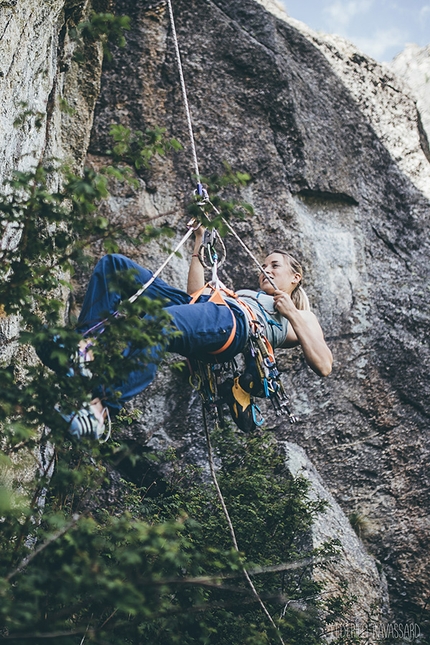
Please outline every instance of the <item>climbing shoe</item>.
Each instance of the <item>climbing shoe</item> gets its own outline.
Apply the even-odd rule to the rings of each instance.
[[[218,386],[218,392],[222,399],[228,406],[233,420],[240,429],[245,432],[252,432],[256,427],[254,404],[250,393],[253,386],[253,375],[246,372],[241,375],[234,378],[228,378],[225,382]]]
[[[104,408],[101,414],[94,405],[89,404],[78,411],[67,415],[62,413],[60,407],[55,407],[65,421],[69,422],[68,432],[77,439],[88,438],[104,442],[109,439],[111,432],[111,422],[108,408]],[[106,437],[101,441],[106,431],[105,420],[105,413],[107,418],[108,429]]]

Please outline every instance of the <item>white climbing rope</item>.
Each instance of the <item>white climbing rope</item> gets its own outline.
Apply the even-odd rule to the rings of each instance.
[[[190,112],[179,47],[176,31],[172,4],[172,0],[167,0],[169,11],[177,62],[181,85],[189,132],[190,141],[198,185],[201,191],[199,168],[194,136]],[[234,528],[217,479],[210,439],[206,418],[205,410],[203,405],[203,412],[205,431],[208,453],[209,464],[212,477],[217,493],[221,505],[228,524],[234,548],[238,553],[239,550]],[[256,598],[270,623],[278,635],[281,645],[285,645],[279,630],[254,585],[247,571],[243,568],[244,575],[252,592]],[[276,285],[263,269],[258,261],[233,230],[229,223],[223,219],[229,229],[240,242],[275,289]],[[211,205],[214,210],[219,214],[219,212],[209,200],[208,197],[204,197]],[[213,278],[216,278],[216,264],[213,273]],[[144,289],[148,285],[144,285]]]
[[[134,294],[128,299],[128,302],[133,303],[155,280],[165,267],[176,254],[192,234],[200,225],[194,218],[187,223],[188,230],[186,233],[164,262],[162,264],[153,274],[151,278]]]
[[[171,0],[167,0],[169,10],[172,33],[175,49],[176,58],[180,80],[183,98],[187,121],[189,133],[190,142],[193,158],[196,177],[198,184],[200,184],[200,175],[198,162],[195,142],[189,105],[185,83],[181,58],[177,36],[172,4]]]
[[[254,262],[260,271],[267,279],[273,288],[277,291],[277,286],[273,280],[265,270],[251,251],[235,231],[228,221],[224,218],[222,218],[224,223],[237,240]]]
[[[191,117],[185,82],[175,23],[172,4],[171,0],[167,0],[169,11],[172,33],[175,49],[176,59],[180,80],[189,134],[190,143],[193,159],[196,178],[200,187],[200,174],[194,135]],[[194,231],[201,225],[192,219],[187,225],[188,231],[163,263],[148,281],[134,294],[127,301],[133,303],[155,280],[165,267],[188,239]]]
[[[136,301],[148,288],[156,279],[165,267],[185,243],[195,230],[202,225],[193,218],[187,223],[188,230],[174,249],[158,269],[153,274],[149,280],[139,288],[139,290],[126,300],[131,303]],[[83,333],[84,337],[92,334],[104,326],[108,322],[108,318],[105,318]],[[114,315],[118,315],[117,311]]]
[[[176,58],[180,80],[184,104],[188,126],[190,142],[194,163],[196,176],[198,184],[200,184],[200,175],[197,155],[194,135],[189,105],[183,70],[182,62],[179,47],[172,4],[172,0],[167,0],[168,5],[173,39],[175,48]],[[277,289],[276,285],[249,249],[237,234],[226,219],[223,217],[223,221],[234,236],[252,259],[259,269],[268,280],[274,289]],[[211,206],[216,213],[220,216],[220,213],[208,198],[203,197]]]
[[[277,287],[275,283],[265,270],[261,264],[251,251],[236,232],[231,225],[228,220],[222,217],[222,221],[251,258],[254,262],[258,268],[261,273],[266,277],[274,289],[277,290]],[[205,202],[209,203],[212,208],[217,215],[221,215],[220,212],[210,200],[209,198],[206,198]]]
[[[240,553],[234,527],[232,522],[221,490],[217,478],[209,432],[207,422],[205,409],[203,405],[203,413],[204,427],[208,453],[209,466],[212,478],[217,494],[220,503],[228,525],[234,548],[237,553]],[[278,628],[253,583],[248,572],[244,566],[242,570],[245,578],[253,594],[260,605],[264,613],[277,634],[281,645],[285,645],[285,643]]]

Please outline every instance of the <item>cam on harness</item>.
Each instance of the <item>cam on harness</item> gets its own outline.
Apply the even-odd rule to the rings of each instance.
[[[247,345],[244,351],[245,367],[240,371],[236,360],[226,363],[207,363],[195,360],[188,361],[191,373],[190,382],[199,393],[205,407],[216,411],[221,424],[224,422],[223,403],[227,404],[233,419],[240,429],[246,432],[252,431],[263,423],[260,410],[253,397],[269,398],[277,416],[287,414],[291,424],[297,420],[289,409],[289,402],[276,365],[273,348],[263,332],[262,326],[252,308],[219,280],[217,270],[223,264],[226,254],[223,242],[216,229],[206,230],[198,255],[203,268],[212,268],[212,279],[192,295],[190,304],[194,304],[208,288],[211,292],[209,301],[230,308],[228,300],[233,299],[247,315],[250,331]],[[236,328],[236,320],[232,311],[233,325],[230,336],[222,347],[212,353],[214,357],[228,349],[234,339]],[[218,241],[221,245],[222,255],[219,259],[215,246]]]

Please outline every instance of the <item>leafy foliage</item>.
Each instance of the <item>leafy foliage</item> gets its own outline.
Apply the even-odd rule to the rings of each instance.
[[[144,132],[140,131],[134,131],[120,124],[111,125],[110,133],[114,142],[113,149],[107,152],[112,156],[113,161],[117,164],[121,162],[132,165],[137,171],[143,167],[149,169],[151,159],[156,155],[163,156],[171,150],[177,151],[182,148],[181,144],[175,139],[166,139],[165,135],[166,129],[157,127],[153,129],[147,128]]]
[[[309,484],[304,478],[292,478],[285,467],[285,455],[269,433],[247,436],[226,428],[212,433],[219,465],[218,479],[233,523],[241,554],[240,563],[248,569],[260,571],[254,578],[254,583],[276,621],[287,643],[319,643],[319,622],[317,614],[319,585],[311,581],[306,565],[290,572],[288,565],[311,554],[316,555],[306,544],[306,536],[314,520],[325,508],[324,502],[311,502],[307,496]],[[161,521],[184,512],[198,522],[199,532],[190,533],[190,538],[201,549],[209,547],[218,554],[217,568],[205,569],[214,579],[208,581],[205,592],[209,614],[206,620],[220,645],[245,642],[256,643],[276,642],[277,638],[241,575],[223,576],[232,554],[231,539],[226,521],[212,488],[202,484],[199,472],[174,461],[172,477],[164,493],[147,502],[145,512]],[[190,628],[183,616],[178,618],[177,631],[184,637]],[[153,628],[149,632],[151,642],[162,643],[159,633]],[[328,556],[336,551],[336,545],[328,543],[321,553]],[[282,564],[286,567],[279,573],[270,572],[270,568]],[[299,598],[307,611],[296,611]],[[158,620],[157,630],[162,626]]]
[[[169,465],[170,476],[164,482],[165,492],[151,499],[147,485],[139,489],[123,479],[114,506],[108,509],[103,502],[112,485],[112,464],[121,469],[121,460],[130,457],[124,444],[88,447],[83,443],[77,446],[59,438],[47,462],[57,462],[52,478],[42,477],[31,501],[2,505],[4,531],[0,562],[1,620],[8,636],[18,643],[41,642],[55,636],[59,642],[74,643],[85,634],[89,642],[125,644],[178,642],[185,643],[249,644],[270,643],[277,639],[244,583],[241,571],[245,562],[248,568],[291,562],[307,553],[301,542],[322,505],[306,499],[307,482],[289,477],[284,465],[284,458],[269,435],[244,437],[227,430],[214,436],[220,466],[220,481],[233,516],[242,555],[232,550],[225,521],[212,488],[202,481],[200,470],[180,464],[173,452],[157,457]],[[320,643],[316,596],[320,587],[311,582],[304,568],[297,571],[254,575],[255,583],[273,615],[283,616],[277,622],[288,643]],[[43,486],[45,504],[36,523],[35,517]],[[306,597],[305,605],[298,610],[293,601]],[[139,466],[145,469],[145,458]],[[46,436],[41,444],[48,445]]]
[[[104,57],[108,60],[112,60],[111,47],[115,45],[124,48],[125,42],[124,32],[130,29],[130,20],[128,16],[118,16],[111,13],[98,13],[93,11],[87,20],[80,22],[70,33],[71,38],[81,45],[82,41],[97,42],[102,42]],[[74,56],[75,60],[79,63],[85,63],[85,58],[80,48],[78,48]]]
[[[189,206],[189,213],[206,227],[210,229],[216,228],[221,235],[225,235],[228,230],[225,222],[230,220],[243,219],[248,215],[252,215],[254,211],[252,205],[238,198],[239,193],[239,189],[247,185],[251,180],[251,176],[247,173],[233,170],[229,164],[225,161],[224,166],[224,173],[220,174],[215,173],[208,177],[202,177],[201,180],[210,198],[209,200],[203,200],[197,194]]]

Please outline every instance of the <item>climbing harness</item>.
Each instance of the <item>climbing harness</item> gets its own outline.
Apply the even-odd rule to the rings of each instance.
[[[212,279],[199,290],[193,294],[190,304],[194,304],[205,291],[211,290],[209,301],[226,306],[231,312],[233,323],[232,330],[229,337],[223,346],[210,354],[215,355],[221,354],[228,349],[234,339],[236,330],[236,319],[228,303],[227,298],[237,303],[247,316],[250,332],[247,346],[244,353],[255,368],[252,373],[245,371],[242,377],[236,367],[234,370],[229,364],[225,372],[234,374],[231,386],[228,390],[219,379],[224,370],[218,366],[212,371],[204,363],[196,368],[190,364],[190,370],[199,374],[197,391],[201,394],[205,406],[215,406],[221,422],[223,418],[221,401],[225,399],[234,420],[239,427],[248,431],[263,424],[260,410],[256,404],[252,395],[270,399],[277,416],[287,415],[291,424],[298,420],[289,409],[289,401],[282,382],[280,373],[277,368],[273,349],[269,341],[263,333],[261,324],[252,308],[244,301],[222,283],[218,275],[218,270],[225,258],[225,247],[221,238],[214,230],[205,232],[198,256],[203,267],[212,269]],[[217,242],[222,244],[222,261],[218,261]],[[243,412],[249,407],[252,415],[251,419]],[[230,386],[231,377],[226,380]],[[204,202],[210,198],[203,198]]]
[[[236,362],[210,364],[199,361],[189,361],[191,375],[190,382],[200,395],[206,408],[216,409],[221,426],[223,422],[222,403],[226,402],[229,406],[233,419],[242,430],[249,431],[261,426],[264,420],[261,416],[261,412],[255,401],[255,397],[268,398],[272,405],[277,416],[286,415],[291,423],[298,421],[289,408],[289,400],[281,379],[281,375],[276,365],[273,348],[261,330],[261,326],[252,310],[236,296],[236,301],[247,313],[250,326],[250,332],[247,346],[244,350],[245,362],[245,370],[241,375]],[[224,345],[211,355],[220,354],[227,350],[234,338],[235,327],[233,326],[232,333]],[[220,289],[215,289],[210,300],[215,301],[220,296],[224,302],[217,302],[230,308]],[[250,405],[248,415],[243,414]],[[251,413],[252,422],[248,419]]]

